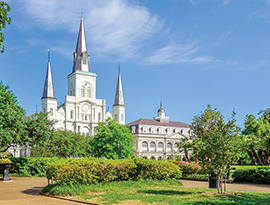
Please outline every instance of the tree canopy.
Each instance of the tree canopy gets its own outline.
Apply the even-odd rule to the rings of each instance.
[[[221,180],[227,170],[227,165],[231,165],[235,164],[238,158],[239,152],[241,148],[241,139],[239,135],[240,129],[235,123],[235,113],[234,111],[231,118],[225,123],[224,116],[216,109],[212,109],[210,105],[208,105],[207,109],[204,110],[202,114],[194,117],[192,122],[191,129],[194,137],[193,139],[193,143],[196,148],[196,156],[209,174],[213,174],[214,173],[218,175]]]
[[[4,46],[3,43],[5,39],[4,38],[4,34],[2,33],[2,29],[6,27],[6,23],[9,24],[11,23],[11,19],[8,15],[8,11],[9,13],[11,9],[9,5],[3,1],[0,1],[0,52],[3,53],[5,49],[4,50]]]
[[[12,144],[16,144],[23,145],[28,141],[27,134],[25,129],[26,125],[25,112],[18,104],[16,97],[13,93],[9,88],[8,86],[4,86],[2,82],[0,82],[0,147],[3,147],[4,149],[0,151],[3,152],[7,150]]]
[[[96,134],[91,142],[91,144],[93,156],[98,157],[104,157],[108,159],[117,159],[130,158],[134,156],[134,151],[133,153],[134,145],[134,137],[130,132],[129,128],[127,126],[118,124],[113,120],[108,119],[104,122],[100,122],[96,128],[96,130],[97,134]]]

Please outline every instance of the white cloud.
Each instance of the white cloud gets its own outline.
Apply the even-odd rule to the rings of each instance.
[[[222,5],[226,5],[231,1],[229,0],[223,0],[223,1]]]
[[[215,61],[213,57],[209,56],[194,56],[197,52],[201,50],[201,48],[196,41],[194,41],[189,43],[185,44],[170,43],[157,51],[154,52],[153,55],[149,56],[145,61],[146,63],[154,65],[170,64],[183,63],[209,63]]]
[[[79,25],[80,12],[82,5],[84,10],[84,22],[86,34],[90,52],[96,59],[100,58],[105,59],[113,56],[115,60],[120,61],[128,60],[136,57],[140,48],[146,41],[157,33],[162,28],[163,24],[157,15],[151,13],[148,9],[133,1],[132,2],[125,0],[114,0],[110,1],[102,0],[93,0],[89,1],[81,0],[77,0],[76,3],[72,0],[58,1],[60,0],[21,0],[22,5],[21,10],[22,14],[26,13],[30,20],[33,19],[34,25],[46,30],[66,30],[73,33],[77,33]]]

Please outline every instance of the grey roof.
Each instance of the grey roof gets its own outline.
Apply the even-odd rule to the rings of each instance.
[[[124,102],[123,93],[121,80],[120,69],[118,75],[118,80],[117,85],[115,97],[114,106],[117,105],[124,105]]]
[[[83,21],[83,18],[81,18],[80,26],[79,31],[77,42],[76,48],[76,52],[74,52],[76,56],[76,57],[73,68],[73,72],[75,72],[76,70],[80,70],[82,69],[81,60],[82,56],[83,58],[83,54],[85,51],[88,58],[89,56],[87,50],[86,38],[85,33]],[[88,60],[88,72],[90,72],[90,65]]]
[[[148,119],[140,119],[126,124],[131,126],[136,125],[147,125],[162,126],[175,127],[188,128],[191,126],[188,124],[176,121],[161,122],[156,120]]]
[[[47,70],[44,86],[44,88],[42,98],[55,98],[53,85],[52,76],[51,72],[50,61],[48,61]]]

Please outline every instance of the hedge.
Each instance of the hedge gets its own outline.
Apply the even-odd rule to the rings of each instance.
[[[232,177],[233,177],[235,181],[241,182],[256,183],[270,184],[270,167],[252,167],[248,166],[250,167],[245,167],[237,168],[235,172],[233,173]]]
[[[54,183],[61,185],[88,184],[104,182],[118,181],[129,180],[152,179],[160,180],[172,178],[181,178],[181,172],[177,166],[169,162],[149,160],[140,158],[137,158],[132,160],[114,160],[94,159],[90,160],[86,159],[79,159],[75,161],[71,161],[67,162],[61,161],[48,164],[47,171],[47,178]]]
[[[206,174],[183,174],[181,178],[181,179],[190,180],[205,181],[209,181],[209,176]]]

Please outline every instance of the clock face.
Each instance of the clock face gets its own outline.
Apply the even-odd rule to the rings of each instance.
[[[85,112],[87,112],[89,109],[89,105],[88,104],[84,104],[82,107],[82,111]]]

